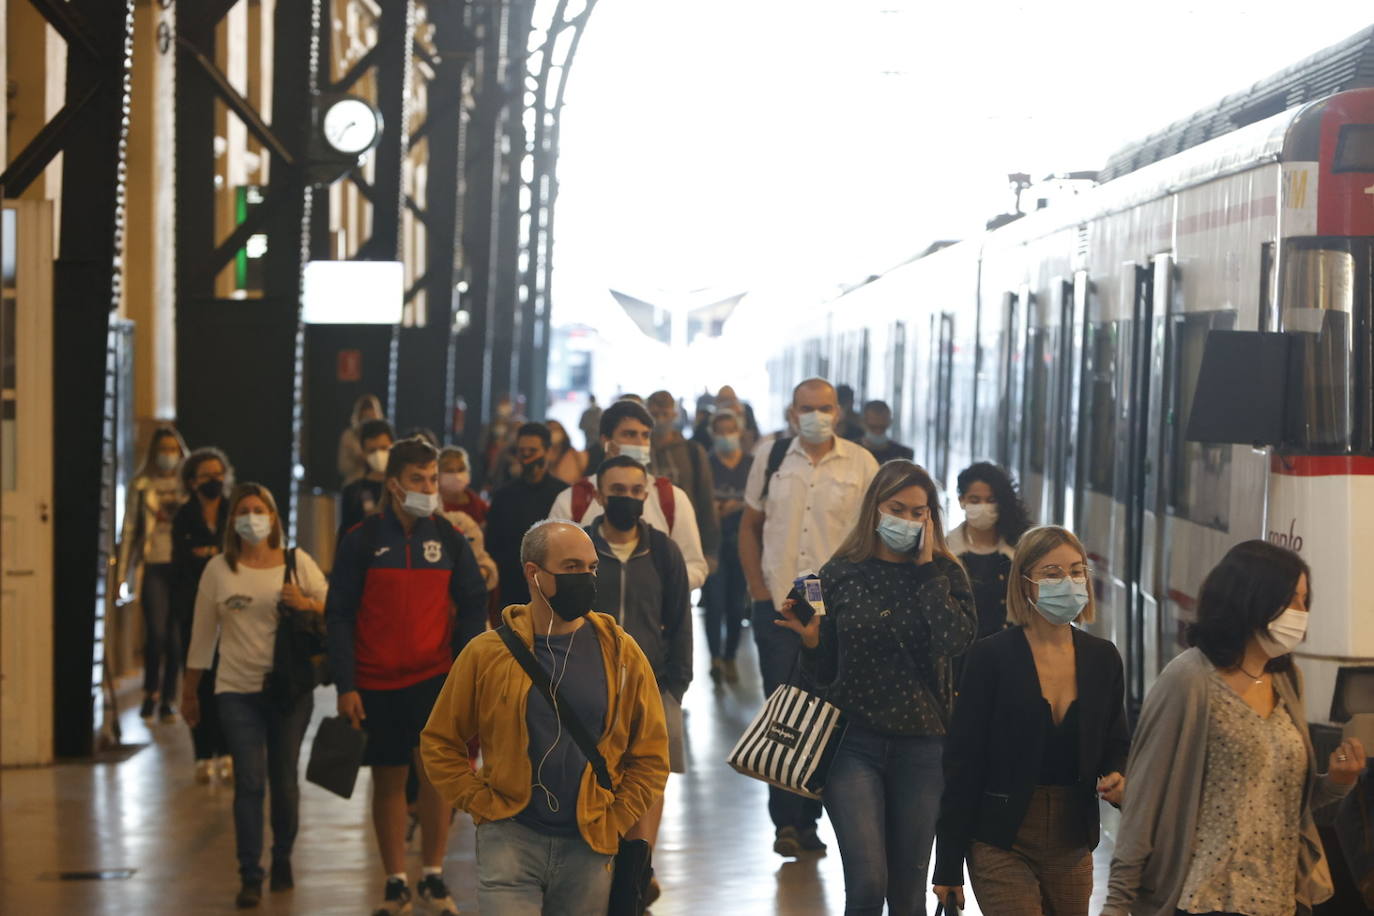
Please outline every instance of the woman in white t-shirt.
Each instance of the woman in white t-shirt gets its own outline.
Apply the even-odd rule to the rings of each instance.
[[[256,906],[261,897],[264,794],[270,779],[272,838],[271,890],[285,890],[293,886],[290,856],[298,825],[299,792],[297,774],[300,747],[314,706],[308,691],[284,710],[268,696],[264,686],[273,665],[280,604],[305,613],[323,614],[328,583],[314,560],[302,550],[293,550],[295,574],[287,583],[287,553],[275,501],[267,488],[249,482],[236,488],[231,499],[224,551],[210,560],[201,577],[197,594],[182,705],[183,717],[193,726],[199,717],[196,689],[201,675],[212,664],[217,637],[219,645],[219,664],[215,697],[225,737],[233,758],[235,783],[234,816],[242,887],[236,901],[240,908]]]

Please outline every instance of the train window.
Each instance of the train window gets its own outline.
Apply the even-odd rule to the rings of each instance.
[[[904,397],[906,377],[906,324],[898,320],[893,326],[892,360],[890,373],[891,383],[893,387],[893,401],[891,405],[894,422],[893,435],[900,439],[905,439],[905,425],[903,421],[905,408],[905,401]]]
[[[1196,523],[1225,531],[1229,530],[1230,471],[1232,450],[1231,445],[1186,441],[1182,433],[1187,428],[1196,391],[1206,339],[1210,330],[1231,330],[1235,327],[1236,311],[1223,310],[1175,316],[1172,324],[1175,379],[1173,389],[1174,404],[1171,412],[1178,422],[1173,423],[1170,462],[1170,510],[1175,515]]]
[[[1046,467],[1046,453],[1047,431],[1050,424],[1049,416],[1050,378],[1052,356],[1051,331],[1045,328],[1031,328],[1028,332],[1027,356],[1028,362],[1028,389],[1026,393],[1026,419],[1028,439],[1028,450],[1027,461],[1030,469],[1037,474],[1044,475]]]
[[[1352,124],[1341,127],[1333,164],[1333,172],[1374,172],[1374,125]]]
[[[1114,495],[1114,484],[1117,395],[1119,386],[1118,354],[1123,322],[1104,322],[1088,325],[1085,345],[1084,396],[1087,402],[1085,417],[1087,425],[1084,476],[1090,489],[1109,496]]]
[[[1290,363],[1290,386],[1297,398],[1285,436],[1301,449],[1325,451],[1348,451],[1358,446],[1355,418],[1357,361],[1354,347],[1355,303],[1357,284],[1356,257],[1349,251],[1331,247],[1308,247],[1288,242],[1281,270],[1280,316],[1281,330],[1292,334],[1295,340]]]

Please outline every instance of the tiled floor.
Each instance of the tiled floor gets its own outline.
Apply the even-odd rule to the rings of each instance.
[[[199,786],[193,779],[189,737],[183,725],[147,727],[128,709],[123,718],[125,742],[150,742],[148,747],[119,764],[73,764],[0,773],[0,914],[56,914],[112,915],[229,913],[236,888],[230,785]],[[744,684],[729,690],[714,690],[703,663],[687,701],[691,772],[670,779],[666,813],[655,864],[665,894],[652,911],[658,916],[693,914],[842,914],[843,882],[838,852],[825,824],[821,834],[832,844],[829,856],[798,862],[782,860],[771,852],[772,828],[765,810],[765,787],[732,772],[723,759],[761,701],[751,648],[740,653]],[[349,802],[303,782],[301,829],[295,856],[296,890],[266,897],[258,912],[274,914],[367,914],[375,903],[382,879],[367,815],[369,789],[364,782]],[[472,826],[461,814],[451,834],[446,876],[464,912],[475,912]],[[133,868],[131,878],[97,881],[54,881],[49,872]],[[324,688],[316,697],[316,720],[333,709],[333,690]],[[1103,886],[1106,846],[1098,854],[1098,888]]]

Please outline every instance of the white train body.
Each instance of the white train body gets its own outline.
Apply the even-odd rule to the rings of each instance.
[[[901,266],[823,306],[771,315],[766,336],[753,329],[733,344],[754,363],[766,351],[771,400],[759,416],[778,417],[795,381],[816,374],[855,386],[859,400],[882,398],[895,409],[895,434],[952,494],[956,473],[975,460],[994,460],[1013,470],[1034,519],[1074,527],[1091,552],[1102,611],[1092,629],[1116,641],[1127,661],[1130,701],[1136,707],[1163,665],[1177,653],[1203,577],[1234,543],[1264,537],[1296,549],[1312,567],[1315,602],[1309,637],[1298,653],[1308,681],[1308,720],[1328,724],[1338,670],[1374,665],[1374,405],[1371,401],[1371,244],[1374,240],[1374,90],[1353,90],[1271,117],[1105,183],[1066,202]],[[1307,387],[1296,395],[1315,417],[1279,449],[1188,442],[1184,436],[1208,331],[1213,329],[1289,332],[1308,340]]]

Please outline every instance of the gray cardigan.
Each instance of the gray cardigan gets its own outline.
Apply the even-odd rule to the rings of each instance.
[[[1126,772],[1127,786],[1103,916],[1174,916],[1190,866],[1204,781],[1208,723],[1208,678],[1214,667],[1200,650],[1192,647],[1168,664],[1147,696],[1135,734]],[[1317,763],[1305,722],[1301,677],[1295,667],[1292,676],[1278,674],[1272,679],[1280,700],[1299,727],[1308,759],[1308,779],[1304,788],[1295,891],[1300,913],[1309,914],[1313,906],[1332,897],[1333,886],[1312,812],[1337,802],[1350,790],[1318,776]]]

